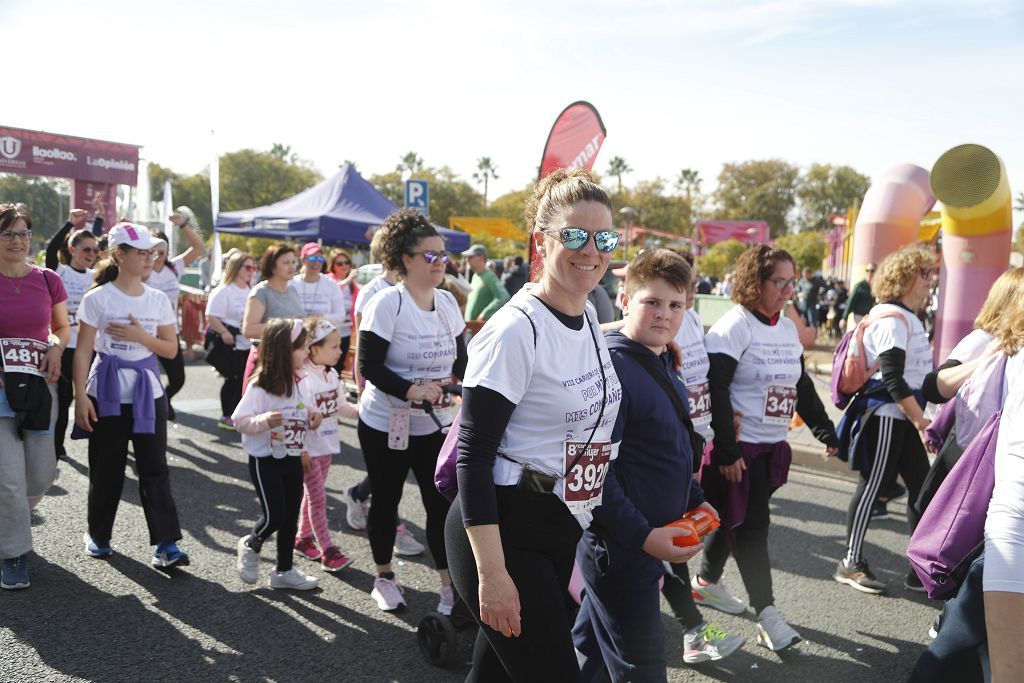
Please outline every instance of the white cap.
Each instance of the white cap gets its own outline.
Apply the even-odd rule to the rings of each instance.
[[[142,250],[147,250],[152,248],[156,243],[147,227],[135,224],[127,223],[119,223],[112,227],[108,234],[108,246],[111,248],[122,246],[127,246]]]

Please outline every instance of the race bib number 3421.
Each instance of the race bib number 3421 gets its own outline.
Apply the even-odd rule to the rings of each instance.
[[[591,509],[599,502],[604,480],[607,474],[611,458],[611,445],[607,443],[590,443],[581,456],[581,451],[586,444],[582,442],[565,442],[565,471],[563,499],[572,512],[577,513]]]
[[[22,338],[5,338],[0,340],[0,354],[2,358],[4,371],[14,373],[26,373],[42,377],[43,375],[39,368],[48,348],[47,344],[38,340]]]

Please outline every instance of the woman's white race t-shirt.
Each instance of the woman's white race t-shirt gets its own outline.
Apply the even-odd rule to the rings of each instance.
[[[254,383],[250,383],[231,417],[236,421],[245,417],[255,417],[268,412],[281,412],[284,422],[281,427],[270,429],[254,434],[241,433],[242,446],[247,454],[256,458],[272,456],[276,457],[293,456],[300,456],[302,451],[306,450],[308,435],[308,407],[312,403],[306,392],[308,386],[301,381],[293,386],[293,392],[291,397],[273,395]],[[272,444],[272,439],[277,441],[279,445],[276,455]]]
[[[603,482],[610,461],[617,457],[618,443],[612,443],[612,433],[621,399],[622,391],[603,336],[597,326],[596,310],[588,303],[585,307],[590,329],[573,330],[565,326],[541,301],[530,293],[537,285],[528,282],[506,305],[497,311],[470,343],[468,365],[464,385],[468,387],[484,387],[498,393],[517,406],[500,441],[499,452],[492,471],[495,485],[515,485],[521,478],[524,463],[528,468],[559,478],[554,491],[567,505],[584,529],[589,526],[592,509],[601,503]],[[577,463],[573,470],[586,476],[563,476],[579,451],[594,433],[587,455],[597,454],[598,469]],[[597,424],[603,398],[605,403],[602,420]],[[536,326],[536,342],[534,333],[526,314]]]
[[[214,316],[220,318],[223,324],[241,330],[245,307],[251,288],[247,287],[241,287],[233,283],[219,285],[210,294],[205,312],[206,316]],[[251,346],[251,340],[238,333],[235,337],[235,350],[248,350]]]
[[[176,334],[179,330],[177,319],[180,291],[181,287],[180,282],[185,273],[186,268],[184,262],[185,254],[181,254],[173,259],[169,259],[161,271],[152,270],[145,284],[164,293],[171,303],[175,319],[174,323]]]
[[[356,296],[354,307],[354,315],[362,315],[365,308],[369,301],[379,292],[395,285],[382,275],[378,275],[372,279],[360,289]]]
[[[91,268],[81,272],[65,264],[60,264],[56,271],[63,282],[68,296],[66,302],[71,333],[70,341],[66,348],[77,348],[78,320],[77,313],[84,295],[93,285],[95,271]]]
[[[686,387],[688,396],[688,409],[695,428],[707,442],[713,438],[713,430],[711,426],[711,407],[708,374],[710,365],[705,345],[703,324],[695,310],[689,308],[686,313],[674,340],[679,347],[682,357],[682,367],[678,372],[679,378]]]
[[[987,346],[994,338],[992,334],[980,329],[975,329],[963,338],[954,348],[949,354],[947,360],[955,360],[961,363],[966,363],[981,356]]]
[[[434,290],[434,310],[424,312],[415,302],[401,282],[374,295],[363,311],[361,330],[372,332],[389,343],[385,366],[403,379],[415,382],[449,384],[456,355],[456,338],[465,328],[465,322],[454,296],[443,290]],[[410,408],[411,402],[387,394],[377,388],[368,380],[360,399],[360,417],[368,426],[379,431],[388,432],[390,415],[393,409]],[[417,436],[434,433],[439,428],[423,409],[411,408],[409,435]],[[445,394],[433,407],[434,414],[443,425],[451,424],[451,394]]]
[[[739,441],[756,444],[774,444],[786,439],[789,425],[796,408],[797,391],[796,386],[801,374],[801,361],[803,350],[796,327],[789,318],[782,315],[774,326],[762,323],[754,314],[740,304],[731,309],[710,328],[705,339],[707,353],[722,353],[737,361],[737,367],[729,390],[733,410],[742,413]]]
[[[868,314],[874,320],[864,333],[863,342],[865,353],[865,359],[870,369],[881,354],[893,348],[903,349],[906,355],[903,376],[910,390],[920,390],[927,375],[933,368],[932,350],[924,326],[918,317],[902,307],[892,304],[876,304]],[[880,407],[875,414],[903,420],[907,418],[896,403],[889,403]],[[882,373],[880,369],[871,376],[875,380],[882,380]],[[884,313],[896,313],[897,315],[879,319]]]
[[[137,296],[126,295],[111,282],[86,292],[78,310],[78,320],[97,329],[93,350],[98,354],[115,355],[129,361],[137,361],[153,354],[141,344],[115,340],[105,331],[110,323],[129,324],[129,315],[133,315],[150,335],[156,336],[158,326],[171,325],[175,317],[165,293],[144,285],[144,294]],[[135,370],[123,369],[119,371],[121,403],[132,403],[135,383],[139,375]],[[87,393],[95,398],[96,384],[95,372],[100,360],[98,355],[94,358],[87,385]],[[147,371],[152,385],[154,398],[164,395],[160,377]]]
[[[289,287],[297,293],[307,316],[322,316],[336,327],[343,325],[346,317],[342,294],[336,282],[330,278],[322,276],[314,283],[306,282],[300,274],[289,281]]]
[[[342,324],[337,326],[340,334],[342,338],[351,336],[354,311],[354,299],[351,285],[339,285],[338,286],[342,296],[342,302],[344,309],[344,316]]]

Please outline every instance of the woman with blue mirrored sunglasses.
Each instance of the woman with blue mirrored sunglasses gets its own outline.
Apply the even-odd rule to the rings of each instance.
[[[559,239],[562,245],[571,251],[577,251],[583,248],[593,236],[595,246],[600,253],[611,253],[617,246],[621,236],[618,232],[603,230],[596,231],[592,233],[582,228],[574,227],[566,227],[564,228],[543,229],[539,231],[554,236]]]

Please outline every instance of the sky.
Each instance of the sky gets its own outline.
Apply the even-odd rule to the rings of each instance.
[[[672,183],[682,168],[696,168],[709,191],[723,163],[777,157],[806,168],[813,163],[848,164],[870,177],[908,161],[929,169],[945,150],[968,141],[987,146],[1004,160],[1014,194],[1024,190],[1024,138],[1019,127],[1024,109],[1024,4],[1016,0],[628,0],[470,2],[248,0],[238,1],[0,0],[5,91],[0,124],[143,145],[141,157],[184,174],[201,171],[216,153],[283,143],[326,175],[348,159],[365,175],[393,170],[403,153],[415,151],[431,166],[447,165],[469,182],[479,157],[489,156],[498,169],[489,197],[524,187],[535,178],[547,133],[560,110],[577,99],[591,102],[601,114],[608,134],[594,169],[605,174],[609,158],[621,155],[633,169],[624,184],[661,177]]]

